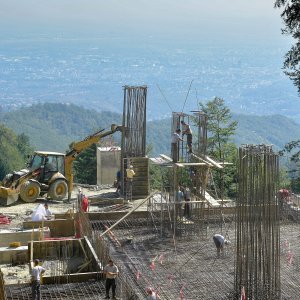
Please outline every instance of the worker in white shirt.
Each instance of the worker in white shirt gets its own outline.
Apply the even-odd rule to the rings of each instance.
[[[49,219],[47,220],[51,219],[52,214],[50,210],[49,211],[49,207],[47,203],[44,204],[45,211],[45,215],[46,219]]]
[[[226,240],[224,236],[220,234],[216,234],[213,236],[213,240],[215,244],[217,252],[217,257],[220,257],[220,254],[223,253],[224,247],[224,245],[229,245],[230,243],[230,241]]]
[[[45,205],[39,204],[37,208],[33,211],[32,216],[32,221],[43,221],[48,220],[50,219],[52,214],[48,207],[48,206],[47,202]]]
[[[106,291],[106,295],[105,299],[110,299],[109,294],[110,289],[112,289],[112,299],[117,299],[115,293],[116,295],[116,280],[115,280],[119,273],[118,267],[116,266],[112,260],[109,260],[109,261],[108,265],[106,265],[103,271],[106,276],[106,282],[105,287]]]
[[[36,259],[34,261],[34,266],[31,273],[31,277],[32,295],[32,299],[35,300],[39,300],[41,299],[40,286],[40,282],[42,274],[46,271],[42,266],[39,266],[39,261],[40,260]]]

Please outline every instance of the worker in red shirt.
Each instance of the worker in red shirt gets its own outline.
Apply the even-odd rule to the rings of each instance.
[[[81,209],[85,212],[89,211],[88,210],[89,204],[88,197],[85,195],[84,194],[81,205]]]

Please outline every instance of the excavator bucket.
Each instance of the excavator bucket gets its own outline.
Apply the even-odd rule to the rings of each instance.
[[[15,189],[8,188],[2,187],[0,187],[0,205],[4,206],[8,206],[12,204],[18,200],[19,194]]]

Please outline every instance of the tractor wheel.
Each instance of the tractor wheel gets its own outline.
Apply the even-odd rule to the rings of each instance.
[[[34,181],[27,181],[23,186],[20,191],[20,198],[25,202],[30,202],[28,203],[34,202],[36,201],[40,193],[40,184]]]
[[[56,200],[63,200],[66,196],[68,192],[68,187],[66,181],[62,180],[59,179],[59,180],[54,181],[50,186],[49,188],[48,195],[51,199]]]

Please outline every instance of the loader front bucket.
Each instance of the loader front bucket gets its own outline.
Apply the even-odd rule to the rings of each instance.
[[[8,188],[2,187],[0,187],[0,205],[4,206],[8,206],[12,204],[18,200],[19,194],[16,190]]]

